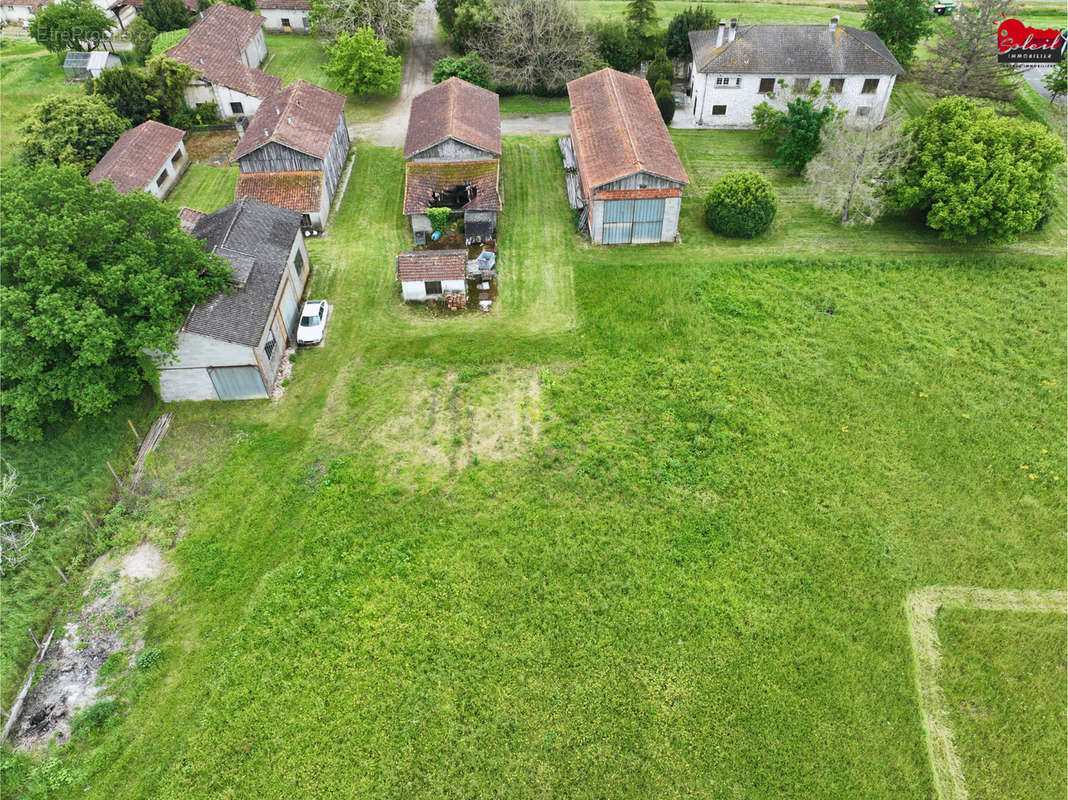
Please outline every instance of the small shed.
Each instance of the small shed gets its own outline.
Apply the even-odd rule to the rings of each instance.
[[[105,69],[121,66],[121,61],[116,54],[103,51],[81,52],[72,51],[67,54],[62,67],[68,79],[78,81],[90,78],[98,78]]]
[[[404,301],[423,301],[440,298],[450,294],[466,295],[467,250],[424,250],[403,252],[396,257],[396,277],[401,284]]]

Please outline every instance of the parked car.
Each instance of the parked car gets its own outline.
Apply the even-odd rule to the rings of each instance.
[[[308,345],[319,344],[323,339],[328,312],[328,303],[324,300],[311,300],[306,303],[302,311],[297,333],[297,345]]]

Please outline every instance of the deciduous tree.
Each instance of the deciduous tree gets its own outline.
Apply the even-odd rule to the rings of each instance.
[[[819,151],[821,132],[825,124],[837,117],[837,112],[833,104],[818,108],[808,98],[797,98],[789,103],[786,115],[783,121],[783,136],[777,149],[775,163],[790,169],[796,174],[800,174],[806,165]]]
[[[142,15],[138,15],[130,24],[127,29],[127,34],[133,46],[133,62],[143,65],[148,57],[154,40],[158,33]]]
[[[112,21],[108,14],[89,0],[63,0],[58,3],[41,7],[30,20],[29,33],[39,43],[51,52],[60,52],[68,50],[92,51],[109,38]]]
[[[598,53],[610,67],[625,72],[630,72],[636,69],[641,61],[641,52],[638,44],[631,35],[629,28],[621,22],[615,21],[597,23],[594,29]]]
[[[1002,18],[1015,16],[1016,12],[1014,0],[975,0],[959,7],[937,41],[934,55],[918,72],[938,96],[963,95],[980,98],[1009,101],[1016,95],[1013,81],[1014,67],[997,62],[996,31]]]
[[[593,37],[578,20],[573,5],[565,0],[498,0],[493,18],[478,35],[475,48],[491,64],[495,84],[512,88],[518,91],[545,94],[559,91],[568,81],[594,70],[597,60]]]
[[[165,32],[182,29],[188,27],[192,16],[182,0],[143,0],[142,13],[148,23],[159,32]]]
[[[868,0],[867,11],[863,24],[864,29],[872,31],[878,34],[892,54],[905,67],[912,61],[917,43],[933,30],[929,0]]]
[[[953,97],[940,100],[905,127],[912,140],[913,152],[895,191],[896,205],[924,213],[927,226],[940,232],[944,238],[962,242],[975,239],[997,243],[1013,241],[1022,233],[1033,230],[1047,212],[1054,187],[1053,168],[1066,159],[1061,140],[1040,124],[1000,116],[989,108],[979,107],[969,98]]]
[[[106,70],[97,78],[90,78],[86,84],[86,93],[101,97],[122,117],[127,120],[131,127],[151,119],[171,125],[180,113],[185,110],[184,88],[192,74],[190,66],[159,55],[151,60],[146,68],[124,67]]]
[[[857,221],[872,223],[881,216],[886,205],[887,190],[909,157],[910,141],[903,132],[901,120],[895,116],[888,116],[881,122],[839,119],[826,124],[822,129],[820,150],[805,168],[805,176],[812,189],[811,199],[818,206],[839,216],[843,225],[850,225]]]
[[[85,175],[129,126],[102,97],[82,95],[55,95],[45,99],[31,110],[21,129],[20,161],[28,165],[48,163],[55,165],[71,165]]]
[[[403,51],[412,27],[412,13],[419,0],[313,0],[310,19],[314,33],[324,41],[334,41],[340,33],[354,34],[363,27],[370,27],[378,38],[388,42],[390,54],[397,54]]]
[[[1050,101],[1055,102],[1061,97],[1068,93],[1068,61],[1062,60],[1056,64],[1052,70],[1043,79],[1043,86],[1051,93]]]
[[[108,411],[118,399],[138,394],[155,370],[143,351],[174,352],[177,329],[189,308],[225,286],[229,269],[219,257],[205,253],[199,243],[180,230],[175,213],[144,191],[120,196],[110,184],[94,186],[73,167],[36,166],[5,169],[5,186],[0,202],[0,225],[20,235],[6,237],[0,257],[0,332],[3,338],[0,402],[3,434],[19,440],[40,440],[43,426],[69,415],[84,417]]]
[[[670,20],[665,37],[665,47],[668,56],[678,62],[688,62],[692,60],[692,56],[688,33],[692,31],[714,29],[718,24],[718,19],[713,8],[708,3],[695,6],[690,6],[676,15]]]
[[[326,47],[330,59],[323,71],[335,78],[344,90],[361,96],[374,95],[386,95],[396,90],[401,74],[401,57],[388,55],[388,44],[377,37],[371,27],[364,27],[351,34],[342,30],[333,44]]]

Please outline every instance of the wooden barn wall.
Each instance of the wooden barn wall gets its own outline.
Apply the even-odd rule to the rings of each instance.
[[[497,157],[483,150],[450,138],[438,144],[419,152],[412,157],[411,161],[426,162],[448,162],[489,160]]]
[[[260,172],[303,171],[317,171],[322,169],[322,160],[307,155],[275,142],[269,142],[238,160],[241,173]]]
[[[639,172],[605,184],[597,189],[602,190],[621,190],[645,188],[678,188],[682,184],[645,172]]]
[[[339,117],[333,138],[326,158],[323,163],[324,179],[328,198],[332,199],[342,173],[350,144],[350,140],[343,112]]]

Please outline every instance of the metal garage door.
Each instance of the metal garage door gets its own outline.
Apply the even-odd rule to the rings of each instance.
[[[295,339],[298,314],[297,300],[294,289],[291,283],[287,282],[286,286],[282,294],[280,307],[283,320],[286,327],[287,335],[291,342]]]
[[[637,200],[612,200],[604,202],[604,211],[602,241],[605,244],[648,243],[660,241],[663,224],[665,201],[661,199],[639,199]]]
[[[258,368],[253,366],[233,367],[210,368],[209,373],[220,400],[255,399],[267,397],[261,374]]]

